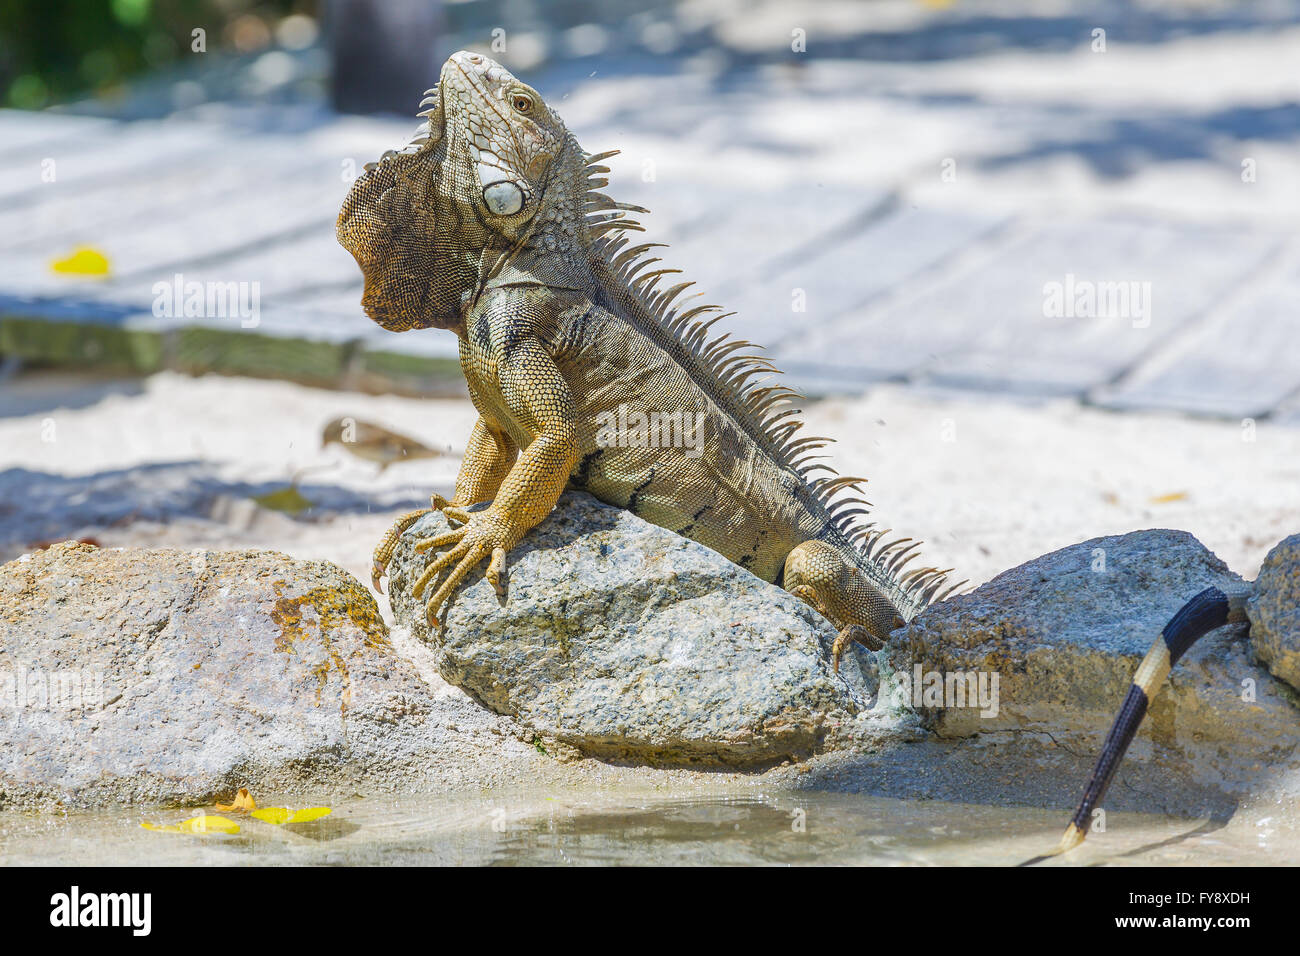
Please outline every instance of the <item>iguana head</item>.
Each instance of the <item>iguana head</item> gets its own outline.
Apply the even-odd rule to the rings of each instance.
[[[491,59],[464,50],[451,56],[442,68],[438,86],[425,101],[427,124],[407,148],[387,153],[354,182],[336,223],[339,242],[357,258],[365,277],[364,307],[371,318],[390,330],[431,327],[457,328],[465,308],[486,282],[526,248],[553,250],[568,246],[580,229],[588,184],[585,155],[541,96]]]

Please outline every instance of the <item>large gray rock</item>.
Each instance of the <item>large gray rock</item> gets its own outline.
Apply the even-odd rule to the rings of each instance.
[[[802,602],[704,547],[582,493],[570,492],[509,556],[507,597],[500,601],[478,568],[452,597],[443,628],[433,632],[425,624],[423,605],[409,591],[427,561],[412,550],[415,539],[444,531],[449,525],[442,514],[427,515],[403,536],[389,570],[392,607],[397,621],[435,648],[439,673],[497,712],[514,716],[544,737],[556,739],[588,755],[667,765],[755,765],[813,752],[864,707],[871,688],[852,659],[834,676],[828,661],[834,630]]]
[[[1191,535],[1166,529],[1093,539],[1049,554],[1002,574],[976,590],[933,607],[894,635],[888,650],[891,668],[898,674],[975,672],[998,678],[998,703],[992,713],[955,705],[952,698],[930,707],[921,694],[923,722],[943,738],[1026,734],[1079,754],[1095,755],[1147,649],[1182,603],[1206,587],[1240,588],[1243,582]],[[1298,766],[1295,745],[1300,736],[1300,711],[1293,704],[1294,694],[1253,662],[1244,625],[1228,625],[1201,639],[1184,657],[1155,701],[1131,750],[1129,761],[1158,765],[1224,789],[1241,789],[1265,774],[1294,773]]]
[[[1300,689],[1300,534],[1285,539],[1270,551],[1261,568],[1248,609],[1251,625],[1251,641],[1259,657],[1273,674],[1285,681],[1293,688]]]
[[[506,724],[450,688],[439,694],[393,646],[371,594],[351,576],[326,562],[295,560],[276,552],[186,552],[170,550],[109,550],[66,542],[0,566],[0,806],[99,805],[132,802],[206,802],[246,785],[261,793],[333,782],[353,787],[365,781],[381,788],[433,777],[444,787],[463,778],[482,785],[515,754],[528,761],[537,756],[523,740],[502,740]]]

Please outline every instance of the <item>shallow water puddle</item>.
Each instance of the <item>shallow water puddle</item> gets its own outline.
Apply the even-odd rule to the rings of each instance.
[[[1069,814],[1056,810],[978,806],[821,792],[775,791],[683,796],[615,791],[598,793],[433,795],[322,800],[335,809],[330,816],[307,823],[272,826],[244,817],[236,834],[156,833],[139,827],[142,820],[174,824],[197,814],[194,809],[73,812],[61,815],[8,812],[0,814],[0,861],[7,864],[237,865],[241,864],[496,865],[642,864],[791,865],[811,864],[922,865],[1014,864],[1053,847]],[[1069,864],[1153,865],[1282,864],[1300,862],[1300,840],[1295,829],[1260,814],[1240,814],[1226,822],[1111,813],[1106,829],[1069,857]]]

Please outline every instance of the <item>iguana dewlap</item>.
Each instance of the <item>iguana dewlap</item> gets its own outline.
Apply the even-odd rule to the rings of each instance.
[[[841,631],[835,657],[852,638],[874,646],[923,607],[944,585],[944,573],[932,568],[905,570],[917,547],[910,539],[886,541],[855,492],[862,479],[838,477],[816,454],[829,440],[800,435],[791,389],[763,380],[776,369],[749,352],[750,343],[709,332],[722,313],[716,305],[682,305],[689,283],[666,282],[650,244],[630,245],[628,237],[642,228],[625,214],[645,211],[604,196],[605,157],[586,153],[536,91],[484,56],[461,51],[450,58],[425,102],[427,123],[407,149],[387,153],[354,183],[338,219],[337,235],[364,270],[366,313],[386,329],[444,328],[459,335],[461,364],[478,413],[451,501],[433,500],[459,527],[416,546],[437,556],[413,588],[417,597],[438,581],[426,605],[431,622],[459,582],[486,557],[488,577],[499,590],[507,552],[551,510],[567,483],[701,543],[810,603]],[[376,585],[398,537],[423,511],[403,517],[375,551]]]

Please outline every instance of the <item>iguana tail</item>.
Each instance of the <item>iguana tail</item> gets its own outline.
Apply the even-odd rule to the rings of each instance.
[[[1196,595],[1181,608],[1167,624],[1138,667],[1127,695],[1106,737],[1101,752],[1077,809],[1058,846],[1050,852],[1020,864],[1029,865],[1075,848],[1083,842],[1091,826],[1094,810],[1104,797],[1111,782],[1152,701],[1172,668],[1197,639],[1226,623],[1245,619],[1244,606],[1248,591],[1244,589],[1230,597],[1217,587],[1210,587]]]

